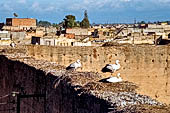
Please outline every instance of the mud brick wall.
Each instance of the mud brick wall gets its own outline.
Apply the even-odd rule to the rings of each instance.
[[[1,97],[0,100],[1,103],[7,103],[3,105],[0,105],[0,110],[4,112],[4,113],[7,112],[16,113],[17,103],[17,97],[14,97],[12,96],[12,92],[20,92],[21,95],[40,94],[44,94],[45,92],[45,79],[44,72],[36,69],[18,61],[12,61],[6,58],[5,56],[1,55],[0,56],[0,96],[9,95],[6,97]],[[36,112],[36,108],[40,110],[38,111],[43,113],[44,109],[42,108],[44,105],[44,98],[21,98],[21,113],[24,112],[24,113]],[[10,110],[8,109],[14,109],[12,110],[8,111]]]
[[[47,75],[44,71],[35,69],[35,68],[21,62],[17,61],[13,61],[7,58],[3,55],[0,55],[0,103],[1,103],[8,103],[3,105],[1,104],[0,106],[0,110],[4,113],[16,113],[17,107],[17,98],[12,96],[12,91],[19,92],[23,97],[23,95],[38,94],[46,94],[46,101],[45,99],[41,97],[37,97],[21,98],[20,111],[20,113],[46,113],[59,113],[107,113],[108,111],[108,107],[109,107],[107,102],[94,96],[85,93],[80,96],[77,94],[81,92],[76,92],[71,84],[64,80],[60,80],[59,84],[54,87],[55,86],[55,82],[58,77],[48,73]],[[4,96],[7,95],[6,97]]]
[[[81,60],[83,67],[78,71],[92,71],[101,73],[103,76],[107,76],[101,72],[102,67],[109,63],[115,63],[115,60],[118,59],[120,60],[121,68],[118,72],[120,72],[122,77],[125,81],[128,81],[136,83],[139,87],[138,89],[138,93],[148,95],[160,101],[165,103],[170,104],[170,46],[158,46],[146,45],[142,45],[140,46],[125,46],[117,47],[119,46],[107,47],[61,47],[39,46],[25,46],[29,55],[37,59],[45,59],[45,60],[57,62],[58,64],[67,66],[71,63],[79,59]]]

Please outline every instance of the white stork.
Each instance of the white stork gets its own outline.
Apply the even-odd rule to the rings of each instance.
[[[82,67],[80,60],[79,59],[75,62],[70,64],[66,69],[67,70],[73,70],[71,69],[76,70],[78,68]]]
[[[13,41],[10,45],[10,46],[14,48],[16,45]]]
[[[107,82],[116,83],[114,82],[119,82],[123,81],[121,77],[120,76],[120,72],[119,74],[118,72],[117,77],[110,77],[107,79],[106,80]]]
[[[102,70],[102,72],[111,72],[111,76],[112,74],[113,73],[119,69],[120,69],[120,67],[119,60],[116,60],[116,64],[107,64]]]

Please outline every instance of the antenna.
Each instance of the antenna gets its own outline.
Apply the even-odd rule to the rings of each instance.
[[[134,18],[134,24],[136,24],[136,18]]]

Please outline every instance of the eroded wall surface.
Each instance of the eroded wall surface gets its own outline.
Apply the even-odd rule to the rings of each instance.
[[[13,92],[19,93],[23,96],[35,94],[44,94],[45,92],[45,79],[44,72],[36,69],[18,61],[12,61],[6,58],[5,56],[1,55],[0,56],[0,96],[1,94],[0,101],[1,104],[0,107],[1,112],[5,113],[7,112],[16,113],[17,109],[17,106],[19,101],[17,101],[17,95],[13,96]],[[37,112],[36,109],[43,113],[44,109],[43,110],[44,104],[44,98],[20,98],[20,108],[21,112],[20,113],[24,112],[27,113],[32,111],[33,112]]]
[[[104,100],[100,99],[96,97],[85,93],[80,96],[77,94],[81,92],[76,92],[71,84],[61,79],[58,85],[55,85],[56,80],[60,79],[59,78],[53,74],[47,73],[42,70],[37,69],[28,65],[18,61],[14,61],[9,59],[3,55],[0,55],[0,108],[0,112],[5,113],[19,113],[18,110],[22,113],[107,113],[108,111],[108,103]],[[12,93],[15,92],[19,92],[20,96],[14,96]],[[18,102],[20,102],[20,109],[18,109]],[[46,98],[45,97],[39,95],[44,95],[44,93]],[[16,98],[20,98],[19,100]]]
[[[169,46],[156,46],[146,45],[142,45],[140,46],[125,46],[117,47],[119,46],[107,47],[61,47],[39,46],[24,46],[27,50],[28,55],[29,55],[37,59],[43,59],[56,62],[61,65],[67,66],[71,63],[79,59],[81,60],[83,67],[78,71],[91,71],[98,72],[104,76],[109,75],[110,75],[110,73],[106,74],[102,73],[101,70],[106,64],[111,63],[115,63],[115,60],[118,59],[120,60],[121,68],[118,72],[120,72],[123,79],[123,80],[133,82],[137,84],[139,86],[138,91],[139,93],[147,95],[160,101],[165,103],[170,104],[170,65],[169,67],[170,61],[170,51]]]

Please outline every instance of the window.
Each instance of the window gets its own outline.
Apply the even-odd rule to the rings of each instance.
[[[51,41],[46,41],[46,45],[51,45]]]
[[[170,34],[169,32],[168,37],[170,40]]]
[[[73,44],[75,43],[71,42],[71,46],[73,46]]]

